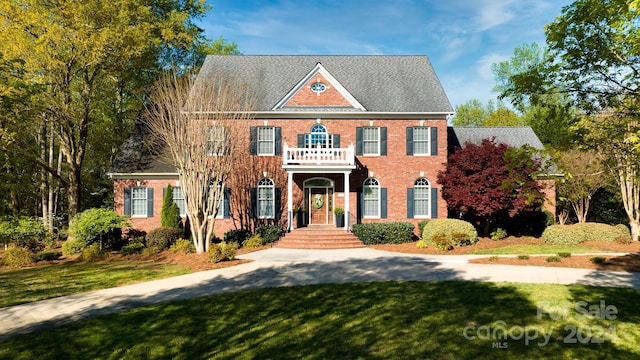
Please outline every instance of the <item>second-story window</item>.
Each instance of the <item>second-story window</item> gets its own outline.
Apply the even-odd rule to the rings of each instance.
[[[434,156],[438,154],[438,131],[437,127],[418,126],[416,127],[406,127],[406,150],[407,155],[421,155]]]
[[[275,127],[257,127],[257,155],[275,155]]]
[[[387,156],[387,127],[380,127],[370,126],[368,127],[356,127],[356,155],[381,156]]]
[[[216,156],[227,155],[229,151],[230,133],[229,128],[222,126],[208,126],[207,153],[209,155]]]
[[[146,187],[135,187],[131,189],[131,216],[148,216],[148,201],[147,194],[148,196],[148,191]]]

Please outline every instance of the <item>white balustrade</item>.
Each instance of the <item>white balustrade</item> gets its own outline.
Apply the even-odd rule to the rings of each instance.
[[[353,145],[350,145],[346,148],[290,148],[285,143],[283,154],[283,165],[308,165],[312,164],[317,165],[334,165],[338,164],[351,165],[355,164],[354,150]]]

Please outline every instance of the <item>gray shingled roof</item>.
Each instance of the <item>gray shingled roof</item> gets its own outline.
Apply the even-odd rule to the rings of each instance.
[[[123,144],[113,160],[109,172],[115,174],[137,173],[158,174],[177,173],[176,167],[169,161],[171,155],[144,140],[150,138],[143,125],[136,125],[129,137]]]
[[[235,76],[241,76],[243,80],[256,86],[259,97],[256,111],[269,111],[282,99],[307,75],[320,63],[348,92],[370,112],[423,112],[452,113],[453,109],[431,64],[426,56],[334,56],[306,55],[302,56],[280,55],[208,55],[198,75],[198,82],[213,78],[214,74],[229,74]]]
[[[448,127],[448,145],[449,153],[452,153],[457,148],[461,148],[468,142],[475,144],[480,144],[483,139],[495,138],[496,143],[502,143],[514,147],[520,147],[527,145],[539,150],[544,150],[544,146],[534,132],[530,127]]]

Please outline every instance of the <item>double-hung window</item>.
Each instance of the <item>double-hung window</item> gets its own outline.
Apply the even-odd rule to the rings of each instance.
[[[131,216],[148,216],[148,201],[147,196],[148,192],[146,187],[133,187],[131,190]]]
[[[362,127],[363,135],[363,155],[380,155],[380,127]]]
[[[271,219],[275,217],[275,192],[274,183],[271,179],[267,178],[263,178],[258,182],[257,195],[257,202],[258,218]]]
[[[429,127],[413,127],[413,155],[430,155],[430,135],[431,131]]]
[[[413,208],[415,217],[430,217],[430,207],[431,209],[430,200],[430,195],[431,191],[429,181],[425,178],[419,178],[414,182],[413,197],[414,206]]]
[[[363,186],[363,217],[380,217],[380,206],[381,202],[380,189],[380,184],[377,179],[373,178],[369,178],[364,181]]]
[[[230,136],[230,132],[228,128],[223,126],[208,126],[207,150],[207,154],[212,156],[216,156],[227,155],[229,148]]]
[[[180,211],[180,215],[182,216],[186,216],[186,205],[184,195],[181,187],[172,187],[172,197],[173,201],[178,207]]]
[[[275,155],[275,127],[257,127],[257,155]]]

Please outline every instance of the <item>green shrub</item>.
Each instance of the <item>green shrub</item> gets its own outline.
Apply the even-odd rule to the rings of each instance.
[[[607,260],[606,257],[601,256],[598,256],[590,258],[590,261],[595,264],[601,265],[605,264]]]
[[[177,204],[173,200],[173,188],[169,183],[164,192],[163,201],[161,211],[161,227],[166,227],[178,229],[183,229],[182,220],[180,214],[180,210]]]
[[[491,262],[494,262],[499,260],[499,257],[495,255],[491,256],[487,259]]]
[[[236,251],[239,247],[238,243],[234,242],[227,243],[223,241],[217,244],[212,244],[209,248],[208,254],[210,261],[216,263],[227,260],[230,261],[234,259]]]
[[[453,247],[453,246],[450,239],[446,234],[442,233],[436,233],[438,234],[433,234],[430,239],[431,241],[437,249],[442,250],[448,251],[454,248]]]
[[[518,255],[517,258],[521,260],[528,260],[530,258],[529,255],[523,254],[525,255]]]
[[[155,255],[159,253],[160,253],[161,250],[156,247],[152,246],[150,247],[145,247],[142,251],[142,255],[148,256],[151,255]]]
[[[227,231],[224,235],[223,240],[226,242],[235,242],[242,243],[247,239],[252,236],[252,232],[250,230],[246,229],[234,229]]]
[[[11,246],[4,252],[4,256],[2,260],[4,264],[10,267],[22,267],[32,265],[34,261],[33,253],[27,249],[21,247]]]
[[[84,243],[85,247],[93,244],[98,243],[101,248],[110,249],[118,249],[122,244],[122,228],[128,226],[127,217],[116,213],[115,211],[107,209],[93,208],[79,213],[75,216],[70,228],[71,235],[75,238]]]
[[[155,247],[161,251],[169,249],[177,240],[183,237],[183,231],[179,229],[165,227],[161,227],[150,231],[146,237],[146,247]]]
[[[22,216],[24,217],[6,217],[0,220],[0,240],[4,242],[5,246],[12,242],[18,247],[26,249],[34,253],[41,251],[45,248],[46,245],[44,241],[46,236],[46,231],[42,223],[36,219]]]
[[[120,253],[124,256],[125,256],[142,253],[142,252],[145,247],[144,243],[138,242],[133,242],[127,245],[126,245],[121,248]]]
[[[62,251],[63,255],[68,256],[79,254],[81,253],[83,248],[85,247],[85,243],[77,239],[68,239],[62,243]]]
[[[422,239],[416,242],[416,247],[419,248],[423,249],[428,247],[428,242],[426,240]]]
[[[262,237],[258,234],[255,235],[243,241],[242,244],[243,247],[254,248],[261,247],[264,243]]]
[[[587,241],[605,241],[610,242],[630,236],[630,232],[626,226],[612,226],[607,224],[595,223],[581,223],[569,225],[553,225],[546,228],[542,235],[542,240],[547,243],[552,244],[566,245],[577,244]]]
[[[490,237],[493,241],[497,241],[502,240],[507,237],[507,233],[504,229],[500,228],[495,229],[490,235]]]
[[[34,259],[36,262],[43,261],[52,261],[57,260],[62,256],[62,252],[58,251],[48,250],[50,251],[43,251],[35,255]]]
[[[277,241],[281,238],[284,233],[283,229],[277,225],[264,225],[256,228],[254,233],[261,236],[265,244],[273,243]]]
[[[185,239],[179,239],[168,249],[173,253],[180,253],[184,254],[195,253],[196,251],[195,247],[192,241]]]
[[[560,256],[549,256],[544,260],[547,262],[559,262],[561,258]]]
[[[425,226],[421,238],[433,243],[433,235],[439,234],[444,234],[446,237],[450,246],[462,246],[475,244],[478,240],[477,231],[471,223],[457,219],[431,219]],[[444,240],[438,238],[441,247],[448,247]]]
[[[352,227],[352,231],[365,245],[384,244],[399,244],[413,241],[413,237],[414,225],[407,222],[389,222],[385,223],[368,223],[354,224]]]
[[[424,231],[424,228],[426,225],[430,220],[423,220],[418,222],[418,233],[421,239]]]
[[[81,255],[81,260],[88,262],[93,262],[104,259],[107,255],[106,251],[100,248],[100,246],[97,242],[93,244],[88,246],[83,249]]]
[[[559,256],[561,258],[566,258],[571,257],[571,253],[567,252],[560,252],[556,255]]]

